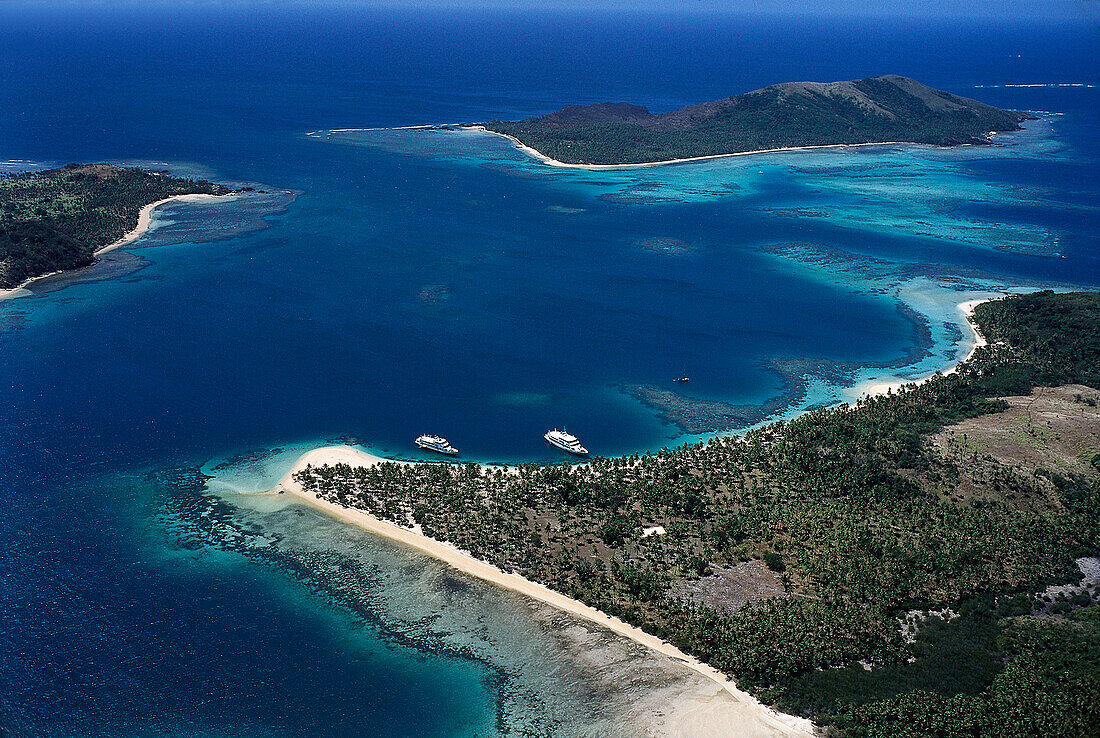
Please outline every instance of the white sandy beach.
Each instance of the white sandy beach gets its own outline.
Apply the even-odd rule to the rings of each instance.
[[[236,195],[215,195],[198,193],[172,196],[146,205],[140,210],[137,225],[130,231],[116,241],[101,248],[96,251],[97,255],[116,249],[133,241],[149,230],[153,222],[152,213],[158,207],[170,202],[189,202],[230,198]]]
[[[663,723],[659,727],[663,734],[673,736],[727,736],[731,738],[745,738],[816,735],[812,723],[804,719],[779,713],[763,705],[750,695],[737,689],[734,684],[718,671],[685,654],[672,645],[639,629],[541,585],[488,564],[453,546],[425,536],[413,530],[382,521],[362,511],[319,499],[306,492],[294,478],[294,474],[305,467],[341,464],[357,467],[368,467],[387,460],[348,446],[321,447],[303,454],[284,477],[264,495],[290,494],[303,503],[351,525],[412,547],[470,575],[545,603],[631,639],[658,653],[680,662],[715,684],[713,693],[687,695],[675,705],[667,706]]]
[[[662,721],[653,728],[668,736],[728,736],[732,738],[748,738],[758,736],[817,736],[813,722],[772,710],[735,686],[725,675],[681,651],[674,646],[629,624],[518,575],[502,571],[449,544],[425,536],[417,530],[402,527],[378,519],[363,511],[319,499],[306,492],[294,478],[294,474],[305,467],[344,464],[355,467],[366,467],[388,460],[348,446],[320,447],[303,454],[277,485],[262,495],[290,494],[298,501],[354,526],[412,547],[468,574],[550,605],[580,618],[593,622],[678,662],[710,681],[714,689],[685,691],[664,709]],[[988,296],[962,302],[957,305],[971,331],[971,346],[965,357],[942,373],[949,374],[987,343],[972,320],[975,306],[993,298]],[[858,396],[877,395],[898,389],[914,380],[879,378],[853,388]],[[393,461],[402,464],[417,462]]]
[[[139,211],[138,221],[135,227],[113,243],[103,246],[95,252],[97,256],[126,245],[143,235],[151,228],[153,221],[152,213],[157,207],[170,202],[188,202],[215,199],[222,199],[235,197],[235,195],[214,195],[198,193],[172,196],[146,205]],[[30,284],[38,280],[61,273],[53,272],[28,279],[16,287],[4,289],[0,289],[0,300],[21,297],[30,293],[24,290]]]
[[[500,136],[512,142],[516,148],[550,166],[589,170],[613,170],[642,168],[760,154],[828,149],[846,149],[873,146],[903,145],[916,147],[932,145],[897,141],[851,144],[836,144],[777,148],[673,159],[649,162],[614,164],[586,164],[562,162],[552,158],[523,143],[514,136],[490,130],[481,125],[461,126],[461,130],[473,131]]]
[[[848,394],[854,398],[879,396],[892,392],[896,392],[906,385],[924,383],[936,375],[935,371],[920,379],[907,379],[895,377],[885,377],[873,379],[859,384],[852,388]],[[939,374],[949,375],[955,373],[960,364],[970,359],[978,348],[987,345],[986,340],[972,320],[976,306],[996,297],[984,297],[958,303],[957,308],[963,315],[972,335],[971,346],[966,356]]]

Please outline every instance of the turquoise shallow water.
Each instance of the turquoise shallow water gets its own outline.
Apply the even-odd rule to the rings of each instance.
[[[843,399],[848,388],[873,375],[924,376],[965,353],[967,333],[954,303],[990,291],[1100,284],[1096,88],[988,88],[1004,81],[1094,81],[1095,27],[864,28],[872,42],[833,48],[850,31],[827,22],[781,33],[765,20],[712,23],[605,16],[408,16],[369,12],[236,15],[233,11],[54,14],[7,2],[0,37],[0,159],[7,170],[79,159],[148,163],[185,173],[263,184],[272,194],[233,203],[165,207],[148,237],[82,274],[36,284],[31,297],[0,303],[0,569],[0,728],[28,735],[340,735],[349,734],[460,735],[503,733],[583,734],[586,714],[622,727],[580,664],[548,646],[546,621],[524,618],[524,606],[484,591],[468,595],[429,563],[292,510],[234,509],[204,491],[199,467],[258,489],[307,445],[351,439],[381,454],[413,459],[418,432],[443,432],[475,460],[557,460],[540,441],[546,427],[564,424],[598,454],[633,452]],[[850,77],[895,70],[988,102],[1051,113],[992,147],[953,150],[901,147],[765,155],[624,172],[555,171],[526,158],[495,137],[391,129],[401,125],[523,116],[571,102],[629,99],[665,109],[786,79]],[[361,126],[386,130],[309,136],[308,132]]]

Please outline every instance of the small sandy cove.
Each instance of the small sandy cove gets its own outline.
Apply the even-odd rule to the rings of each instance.
[[[217,195],[196,193],[172,196],[146,205],[140,210],[137,225],[130,231],[116,241],[97,250],[96,256],[125,245],[136,239],[150,229],[152,222],[152,216],[153,210],[162,205],[171,202],[190,202],[207,200],[223,199],[234,195]]]
[[[121,247],[135,240],[150,229],[153,221],[152,214],[155,208],[170,202],[187,202],[214,199],[224,199],[235,195],[216,195],[196,193],[172,196],[143,206],[139,212],[138,221],[136,227],[114,242],[102,247],[95,252],[96,256]],[[54,272],[29,278],[15,288],[0,289],[0,300],[24,296],[30,293],[24,291],[25,287],[37,280],[56,275],[62,272]]]
[[[936,375],[931,374],[919,380],[903,379],[894,377],[873,379],[855,386],[849,393],[850,396],[859,397],[884,395],[890,392],[896,392],[908,384],[919,384],[927,381]],[[947,375],[955,373],[959,365],[970,359],[978,348],[988,344],[972,320],[976,306],[993,298],[979,298],[959,303],[957,307],[963,314],[972,334],[972,346],[965,357],[941,374]]]
[[[686,705],[670,706],[661,733],[672,736],[726,736],[730,738],[751,738],[816,735],[812,723],[804,719],[779,713],[763,705],[750,695],[737,689],[732,681],[716,670],[685,654],[674,646],[618,619],[515,574],[505,572],[453,546],[425,536],[412,529],[400,527],[376,518],[363,511],[328,502],[306,492],[294,478],[295,473],[309,466],[345,464],[354,467],[369,467],[387,460],[348,446],[317,448],[301,456],[287,474],[266,495],[287,493],[307,505],[354,526],[412,547],[468,574],[542,602],[599,625],[681,663],[717,685],[712,693],[695,695]]]

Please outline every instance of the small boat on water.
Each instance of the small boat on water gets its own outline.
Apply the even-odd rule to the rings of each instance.
[[[453,446],[444,438],[440,436],[426,434],[418,437],[415,442],[418,447],[424,449],[447,455],[457,455],[460,451]]]
[[[551,445],[561,450],[580,456],[584,456],[589,453],[587,449],[582,446],[578,438],[564,430],[553,429],[544,433],[544,439]]]
[[[685,383],[690,381],[690,377],[684,376],[678,378],[674,380],[676,383]]]

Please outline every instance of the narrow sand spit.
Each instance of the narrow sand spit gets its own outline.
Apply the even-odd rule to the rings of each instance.
[[[425,536],[413,530],[380,520],[362,511],[319,499],[304,490],[294,478],[295,473],[309,466],[344,464],[354,467],[369,467],[387,460],[348,446],[319,448],[302,455],[290,470],[266,495],[289,493],[298,501],[354,526],[412,547],[468,574],[550,605],[579,618],[590,621],[672,659],[714,683],[713,692],[683,695],[676,705],[666,705],[661,723],[653,727],[664,736],[727,736],[731,738],[755,738],[789,736],[807,737],[816,735],[811,721],[776,712],[740,690],[724,675],[658,638],[595,609],[518,575],[505,572],[451,545]]]
[[[586,164],[562,162],[552,158],[523,143],[516,137],[488,129],[481,125],[461,126],[460,130],[473,131],[500,136],[512,142],[516,148],[547,165],[558,167],[591,170],[609,170],[641,168],[759,154],[828,149],[846,149],[873,146],[881,146],[902,145],[918,147],[922,146],[931,147],[932,145],[909,142],[895,141],[848,144],[835,144],[777,148],[673,159],[648,162],[613,164]]]

